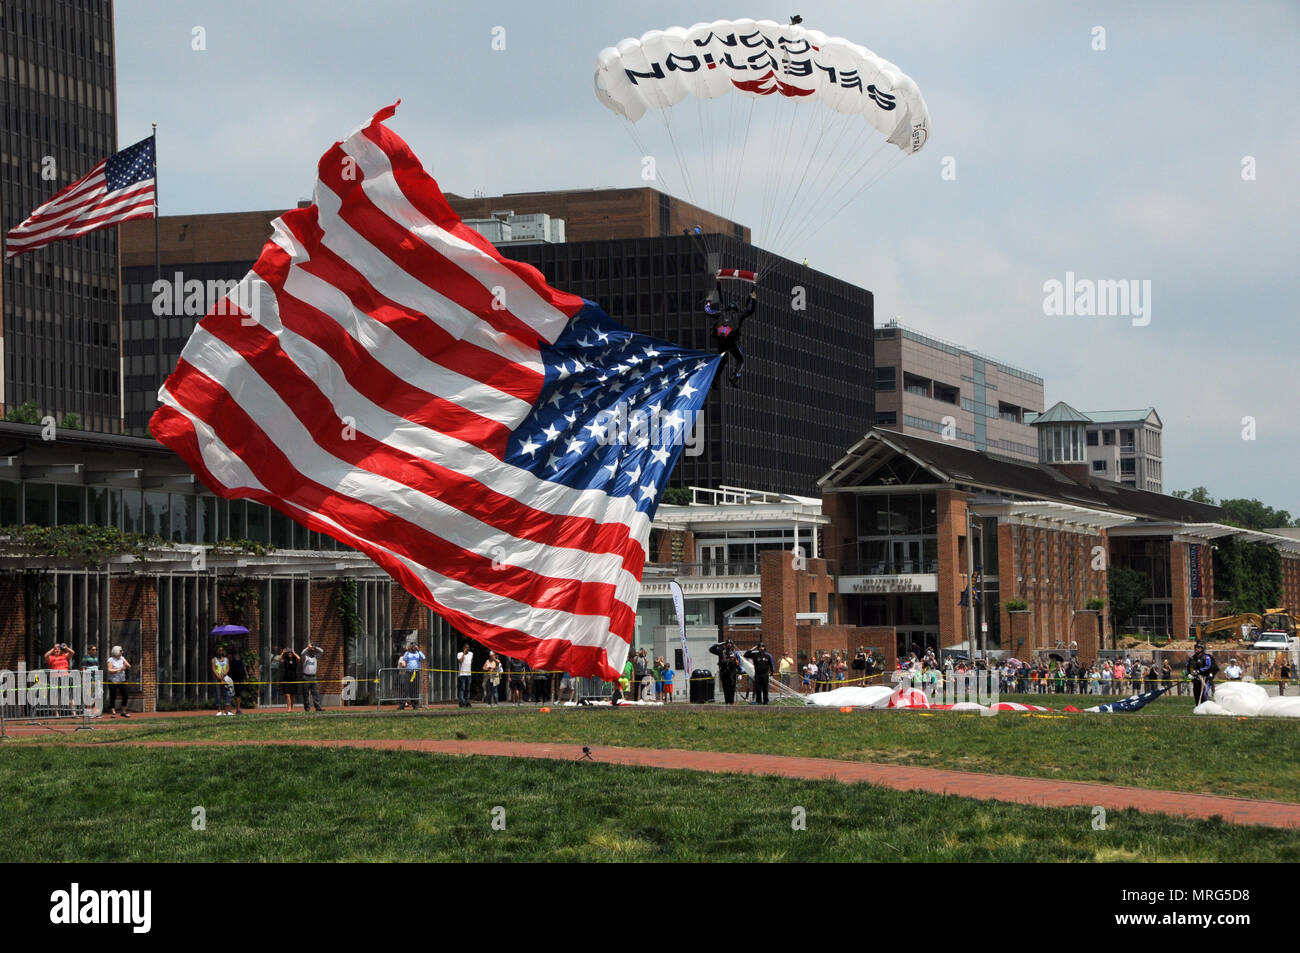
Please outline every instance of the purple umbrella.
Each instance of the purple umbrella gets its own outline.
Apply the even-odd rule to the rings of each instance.
[[[249,633],[248,629],[242,626],[234,625],[221,625],[211,630],[211,634],[219,636],[234,635],[245,635]]]

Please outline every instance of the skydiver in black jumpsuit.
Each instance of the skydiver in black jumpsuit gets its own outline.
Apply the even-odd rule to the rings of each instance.
[[[753,314],[756,306],[757,290],[752,290],[743,311],[734,303],[722,304],[723,298],[720,285],[717,290],[718,304],[715,308],[713,301],[705,299],[704,309],[706,314],[719,319],[713,330],[715,342],[724,359],[723,363],[726,367],[728,356],[736,362],[735,372],[730,378],[731,385],[738,387],[746,359],[740,344],[741,329],[746,318]]]

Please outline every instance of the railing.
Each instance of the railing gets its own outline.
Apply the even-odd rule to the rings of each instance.
[[[694,576],[698,577],[759,575],[760,569],[758,560],[735,560],[726,562],[666,563],[646,564],[644,577],[649,578],[657,575],[670,576]]]

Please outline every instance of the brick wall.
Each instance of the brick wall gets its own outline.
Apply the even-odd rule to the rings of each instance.
[[[1178,639],[1185,639],[1189,636],[1190,617],[1189,613],[1190,593],[1190,573],[1188,544],[1172,540],[1170,544],[1170,568],[1171,576],[1172,616],[1173,636]]]
[[[811,611],[828,612],[828,622],[841,618],[844,608],[837,596],[835,579],[829,572],[830,566],[827,559],[805,558],[803,570],[794,569],[794,556],[788,551],[771,550],[760,553],[761,600],[763,608],[762,637],[769,651],[778,656],[796,647],[796,614]]]
[[[967,507],[966,495],[956,491],[942,490],[936,492],[938,563],[938,597],[939,641],[940,647],[952,646],[965,640],[964,609],[957,604],[966,583],[966,562],[962,555],[965,551]]]
[[[695,563],[695,538],[693,532],[673,530],[663,532],[658,535],[658,546],[657,551],[651,555],[654,562],[668,564],[676,562],[683,563]]]
[[[1083,664],[1088,664],[1097,659],[1101,647],[1100,636],[1100,613],[1084,610],[1077,613],[1075,617],[1074,628],[1074,640],[1077,644],[1077,657]]]
[[[141,624],[141,657],[137,663],[134,659],[132,673],[142,682],[138,687],[133,686],[131,692],[133,700],[139,698],[145,712],[155,711],[157,696],[157,578],[152,577],[114,575],[109,594],[109,618],[113,621],[139,619]]]
[[[23,575],[19,573],[6,573],[0,576],[0,600],[6,609],[0,617],[0,669],[16,670],[21,659],[28,668],[34,667],[32,660],[24,658],[26,643],[26,601],[24,595]]]
[[[1078,627],[1083,614],[1075,611],[1084,608],[1090,598],[1107,598],[1107,561],[1103,561],[1101,569],[1093,569],[1093,549],[1109,544],[1105,532],[1083,534],[1021,524],[1000,524],[998,532],[1000,594],[1003,632],[1012,632],[1011,640],[1003,646],[1018,654],[1079,640]],[[1016,597],[1025,599],[1031,610],[1027,617],[1006,611],[1005,604]],[[1098,645],[1107,633],[1105,618],[1098,621]]]

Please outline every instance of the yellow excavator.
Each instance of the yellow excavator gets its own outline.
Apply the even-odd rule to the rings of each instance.
[[[1216,618],[1193,624],[1192,635],[1196,640],[1223,639],[1234,641],[1242,641],[1242,624],[1249,626],[1249,632],[1260,632],[1279,631],[1286,632],[1289,638],[1294,638],[1297,633],[1297,614],[1286,608],[1281,607],[1267,609],[1263,614],[1247,613]]]
[[[1271,608],[1264,611],[1261,626],[1261,632],[1285,632],[1289,640],[1297,636],[1297,627],[1296,614],[1285,608]]]
[[[1191,635],[1195,640],[1200,641],[1212,639],[1240,641],[1242,637],[1241,628],[1243,624],[1255,629],[1260,628],[1263,624],[1263,618],[1257,613],[1244,613],[1236,615],[1220,617],[1193,624]]]

